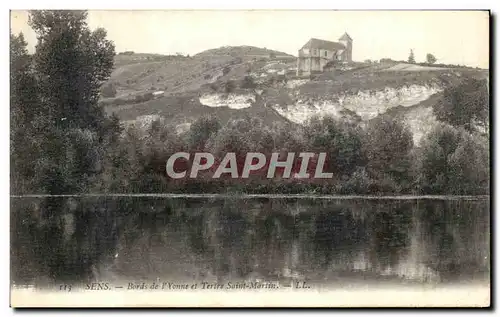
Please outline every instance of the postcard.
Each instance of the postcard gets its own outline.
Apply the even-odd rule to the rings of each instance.
[[[171,10],[130,11],[121,10],[20,10],[11,12],[10,59],[10,236],[11,307],[487,307],[491,306],[490,133],[489,11]]]

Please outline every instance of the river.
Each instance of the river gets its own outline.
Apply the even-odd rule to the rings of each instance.
[[[246,282],[279,283],[286,286],[298,281],[304,281],[316,288],[327,288],[376,285],[434,285],[490,283],[490,197],[450,199],[446,197],[414,197],[383,199],[358,197],[349,199],[330,197],[315,198],[209,197],[188,198],[184,197],[110,197],[54,198],[50,204],[45,198],[11,198],[11,269],[13,282],[17,285],[42,285],[70,281],[74,283],[104,282],[117,283],[139,283],[143,281],[166,281],[180,285],[193,282],[239,285]]]

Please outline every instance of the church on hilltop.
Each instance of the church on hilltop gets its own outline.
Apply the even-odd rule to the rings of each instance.
[[[297,60],[297,76],[304,75],[309,75],[314,72],[322,72],[326,64],[333,61],[344,62],[352,62],[352,46],[353,40],[346,32],[339,38],[338,42],[333,42],[312,38],[299,50]]]

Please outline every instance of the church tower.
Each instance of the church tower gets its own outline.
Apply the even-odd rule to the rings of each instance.
[[[346,32],[339,38],[339,42],[343,44],[346,48],[346,61],[351,62],[352,62],[352,45],[353,41],[351,37]]]

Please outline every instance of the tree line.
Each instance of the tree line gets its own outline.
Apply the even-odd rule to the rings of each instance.
[[[488,88],[484,80],[464,79],[460,85],[446,88],[441,101],[434,106],[434,112],[441,123],[430,132],[418,147],[413,144],[412,133],[405,124],[389,116],[380,116],[368,122],[365,127],[326,116],[313,118],[304,127],[286,123],[276,123],[273,127],[265,126],[259,118],[249,117],[224,123],[213,117],[203,117],[194,122],[186,133],[179,135],[174,127],[160,120],[154,123],[145,131],[132,127],[124,128],[116,117],[106,115],[98,103],[100,90],[109,78],[113,67],[114,45],[107,39],[105,29],[90,31],[86,23],[86,11],[35,11],[30,14],[30,24],[37,34],[38,40],[35,53],[29,56],[23,35],[11,35],[11,139],[12,193],[25,193],[65,194],[87,192],[140,192],[191,191],[300,192],[343,194],[484,194],[489,192],[489,142],[487,129],[489,117]],[[326,171],[334,173],[332,180],[315,182],[289,179],[263,179],[256,176],[247,182],[223,178],[219,181],[202,179],[188,180],[171,180],[165,174],[165,164],[170,155],[178,151],[197,152],[210,152],[220,159],[228,152],[236,152],[242,157],[249,152],[273,153],[271,152],[327,152]],[[478,126],[483,127],[483,133],[476,132]]]
[[[307,124],[300,126],[289,123],[277,123],[270,127],[263,124],[262,120],[248,117],[221,124],[216,117],[203,117],[195,121],[187,132],[178,135],[173,127],[163,121],[156,121],[145,131],[135,127],[127,128],[116,149],[117,156],[126,162],[127,169],[113,169],[114,173],[104,179],[114,179],[111,185],[103,183],[100,190],[115,192],[214,192],[279,193],[362,194],[447,194],[462,195],[487,194],[489,190],[489,141],[484,135],[444,123],[438,124],[421,142],[420,146],[415,146],[412,133],[405,124],[389,116],[381,116],[367,123],[363,129],[357,125],[341,121],[331,116],[312,118]],[[229,174],[218,179],[211,178],[210,171],[196,178],[170,179],[165,172],[165,163],[172,154],[183,151],[190,153],[191,160],[178,171],[188,170],[195,153],[206,152],[213,154],[217,163],[229,152],[236,153],[239,176],[241,174],[247,153],[258,152],[270,157],[272,153],[280,153],[280,160],[285,161],[288,153],[310,152],[315,153],[326,152],[327,158],[323,171],[335,175],[330,179],[302,179],[278,177],[267,179],[265,166],[262,173],[254,173],[247,179],[232,179]],[[309,164],[310,168],[315,165],[314,158]]]

